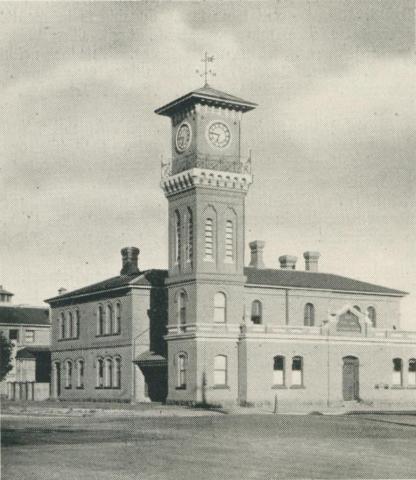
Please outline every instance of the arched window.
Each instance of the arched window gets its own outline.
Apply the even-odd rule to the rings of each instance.
[[[361,310],[359,306],[355,305],[354,308],[356,310],[359,312],[361,312]]]
[[[181,249],[181,223],[180,216],[178,211],[175,211],[175,253],[174,260],[176,263],[180,263]]]
[[[101,389],[104,385],[104,361],[102,358],[98,358],[96,362],[96,387]]]
[[[73,317],[71,312],[68,312],[67,315],[67,325],[66,323],[67,328],[66,337],[69,338],[73,338]]]
[[[252,302],[251,311],[251,322],[254,324],[261,324],[262,322],[262,305],[260,301],[256,300]]]
[[[113,363],[113,379],[112,384],[113,388],[120,388],[121,386],[121,358],[119,357],[115,357]]]
[[[111,334],[112,330],[113,320],[113,308],[111,304],[108,304],[106,307],[105,326],[105,334]]]
[[[227,384],[227,357],[223,355],[217,355],[214,359],[214,385],[219,386],[226,386]]]
[[[192,262],[193,258],[193,216],[192,211],[189,207],[188,209],[188,213],[187,217],[188,221],[187,230],[187,261]]]
[[[408,367],[408,385],[411,386],[416,386],[416,359],[413,358],[409,360]]]
[[[393,361],[392,383],[392,384],[397,386],[401,386],[403,382],[403,364],[402,359],[398,358],[394,358]]]
[[[226,297],[224,293],[222,292],[217,292],[214,297],[214,322],[217,323],[225,323],[226,321]]]
[[[273,385],[277,386],[281,386],[285,385],[285,360],[284,356],[283,356],[278,355],[274,357],[273,362]]]
[[[373,306],[369,306],[367,310],[368,317],[371,322],[373,327],[375,328],[376,326],[376,311],[374,307]]]
[[[103,335],[104,331],[104,310],[102,305],[100,305],[98,306],[97,317],[97,335]]]
[[[77,368],[76,372],[77,378],[77,388],[81,389],[84,388],[84,368],[85,364],[83,359],[79,359],[76,364],[76,368]]]
[[[187,354],[182,352],[178,354],[177,359],[177,388],[180,389],[186,389],[187,366]]]
[[[291,382],[293,386],[302,386],[303,384],[303,358],[300,356],[296,356],[292,358],[292,363]]]
[[[104,364],[104,387],[107,388],[111,388],[112,384],[112,359],[110,358],[106,358]]]
[[[233,261],[234,257],[234,230],[233,223],[230,219],[226,221],[225,232],[225,259],[229,261]]]
[[[59,323],[59,337],[60,339],[64,339],[65,337],[65,316],[63,312],[60,314]]]
[[[74,319],[73,334],[74,338],[79,338],[80,330],[80,314],[79,310],[76,310],[74,315]]]
[[[305,306],[304,311],[304,325],[307,326],[314,326],[315,322],[315,309],[313,304],[309,303],[308,302]]]
[[[177,318],[178,324],[181,328],[185,326],[187,322],[187,295],[185,291],[180,291],[178,295],[177,296]]]
[[[117,301],[115,308],[114,328],[114,329],[113,333],[118,334],[121,332],[121,304],[118,302]]]
[[[65,388],[69,389],[72,388],[72,362],[69,360],[68,359],[65,363]]]
[[[214,254],[214,228],[213,219],[208,217],[205,221],[205,259],[208,260],[213,260]]]

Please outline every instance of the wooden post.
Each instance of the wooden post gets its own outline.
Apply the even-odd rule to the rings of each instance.
[[[273,413],[276,414],[278,413],[278,399],[277,394],[275,394],[274,405],[274,409]]]

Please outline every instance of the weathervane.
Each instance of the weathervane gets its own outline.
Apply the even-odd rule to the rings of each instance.
[[[210,75],[215,78],[216,74],[213,70],[209,69],[208,68],[208,63],[213,63],[214,59],[214,56],[208,56],[207,52],[205,52],[204,58],[200,61],[204,63],[204,71],[197,69],[196,72],[200,77],[204,77],[204,86],[208,86],[208,75]]]

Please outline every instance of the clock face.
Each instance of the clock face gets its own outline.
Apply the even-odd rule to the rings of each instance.
[[[191,129],[190,125],[186,122],[183,122],[178,129],[176,135],[176,147],[178,151],[179,152],[183,152],[190,146],[191,140]]]
[[[230,131],[228,127],[225,123],[218,121],[214,121],[209,127],[207,133],[208,138],[211,144],[218,148],[224,148],[229,145],[231,139],[231,135]]]

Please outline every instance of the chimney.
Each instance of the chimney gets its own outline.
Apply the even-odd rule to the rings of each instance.
[[[139,273],[138,262],[138,256],[140,252],[139,248],[133,247],[126,247],[121,250],[122,258],[122,268],[120,272],[121,275],[131,275]]]
[[[67,291],[67,289],[63,287],[62,287],[58,289],[58,294],[61,295],[65,294]]]
[[[259,269],[265,268],[265,267],[263,259],[263,250],[265,245],[265,241],[256,240],[251,242],[250,241],[249,245],[251,252],[251,258],[249,266],[252,267]]]
[[[317,272],[318,270],[318,260],[320,256],[320,253],[315,251],[307,251],[303,254],[305,261],[305,270],[308,271],[313,272]]]
[[[282,269],[288,269],[295,270],[296,266],[297,257],[295,256],[288,255],[284,255],[279,257],[280,267]]]

